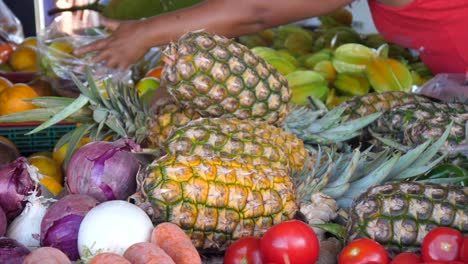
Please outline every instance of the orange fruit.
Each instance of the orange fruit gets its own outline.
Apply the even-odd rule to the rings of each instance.
[[[152,77],[156,78],[160,80],[161,78],[162,71],[163,67],[162,66],[158,66],[154,68],[149,70],[146,74],[145,77]]]
[[[37,48],[32,46],[19,46],[11,55],[8,61],[10,65],[14,71],[29,72],[34,72],[38,71],[38,55]]]
[[[42,155],[38,153],[39,154],[34,154],[29,157],[28,158],[29,161],[31,165],[33,165],[38,168],[39,172],[45,176],[47,176],[53,179],[59,183],[63,183],[64,179],[61,169],[58,163],[52,158],[45,155]]]
[[[4,63],[7,62],[10,56],[13,53],[14,49],[14,45],[6,42],[0,42],[0,63]]]
[[[6,89],[0,93],[0,116],[10,114],[16,113],[36,108],[38,107],[22,100],[26,99],[30,99],[38,97],[38,95],[33,88],[25,84],[19,83]]]
[[[38,41],[36,37],[28,37],[27,39],[26,37],[20,45],[21,46],[30,46],[37,47],[37,45]]]
[[[13,84],[13,83],[7,79],[3,77],[0,76],[0,93],[4,90],[14,85]]]

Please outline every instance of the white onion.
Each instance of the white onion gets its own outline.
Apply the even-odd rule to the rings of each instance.
[[[81,257],[84,258],[103,252],[108,252],[123,255],[126,249],[135,243],[144,242],[149,242],[153,226],[149,217],[142,209],[135,205],[125,201],[115,200],[101,203],[89,211],[81,223],[78,235],[78,249]]]
[[[28,201],[24,209],[19,216],[14,219],[8,227],[6,235],[8,237],[14,239],[31,250],[33,250],[40,247],[40,243],[41,223],[43,218],[46,213],[48,207],[53,199],[46,199],[43,197],[37,197],[35,192],[31,195],[27,197]]]

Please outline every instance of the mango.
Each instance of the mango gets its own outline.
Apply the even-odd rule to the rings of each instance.
[[[388,58],[376,57],[371,59],[367,66],[365,70],[365,74],[370,83],[374,90],[378,92],[393,91],[402,91],[409,92],[413,83],[413,79],[411,74],[409,70],[405,65],[398,61],[394,59]]]
[[[338,74],[334,83],[334,87],[344,95],[356,96],[360,96],[368,94],[370,90],[370,85],[368,81],[364,76],[355,74],[345,73]]]
[[[338,73],[353,73],[357,74],[361,73],[365,71],[367,65],[372,58],[376,56],[376,53],[369,48],[363,45],[351,43],[342,45],[335,50],[333,61],[332,61],[335,68]]]

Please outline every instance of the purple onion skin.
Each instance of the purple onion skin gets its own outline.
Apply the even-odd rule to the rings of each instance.
[[[3,210],[8,220],[11,221],[22,212],[26,203],[25,197],[32,193],[36,187],[28,172],[26,166],[30,164],[25,157],[19,157],[19,158],[7,165],[0,168],[0,206]]]
[[[30,250],[15,240],[10,238],[4,237],[0,237],[0,263],[5,264],[22,264],[27,255],[30,253]]]
[[[112,142],[92,142],[85,145],[76,151],[73,155],[67,168],[67,186],[70,193],[75,194],[86,194],[91,196],[102,202],[112,200],[125,200],[131,195],[136,192],[136,177],[139,167],[139,163],[136,157],[130,150],[140,151],[140,147],[135,142],[130,139],[125,138]]]
[[[100,202],[90,196],[77,194],[70,194],[59,200],[49,208],[41,223],[41,246],[47,246],[59,249],[67,255],[72,261],[79,259],[79,253],[77,243],[79,227],[85,215]]]
[[[5,213],[4,213],[2,208],[0,206],[0,237],[5,235],[7,228],[7,219]]]

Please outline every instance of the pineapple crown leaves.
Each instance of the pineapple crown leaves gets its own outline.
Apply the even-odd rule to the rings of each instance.
[[[337,144],[343,142],[361,135],[361,129],[367,126],[379,118],[383,114],[379,112],[350,121],[343,122],[344,118],[343,113],[345,112],[345,108],[339,106],[330,111],[328,111],[323,109],[315,110],[305,107],[292,109],[290,113],[286,118],[283,128],[288,132],[295,134],[306,143],[311,144],[322,144],[326,145],[333,144]]]
[[[372,152],[370,148],[361,152],[359,149],[349,150],[339,153],[329,149],[322,149],[316,150],[316,159],[308,161],[313,163],[312,169],[303,172],[295,180],[299,183],[297,188],[298,196],[303,200],[308,200],[312,193],[319,191],[336,199],[340,207],[347,208],[351,205],[353,200],[370,187],[381,183],[399,180],[399,181],[412,180],[418,181],[420,179],[425,181],[434,182],[455,183],[460,181],[460,177],[447,179],[423,178],[423,176],[442,162],[446,155],[439,155],[439,150],[448,137],[452,124],[450,124],[443,135],[436,141],[429,140],[413,149],[405,153],[400,152],[390,148],[387,148],[380,152]],[[323,155],[328,155],[328,158],[324,163],[321,157]],[[309,183],[315,183],[310,186]]]

